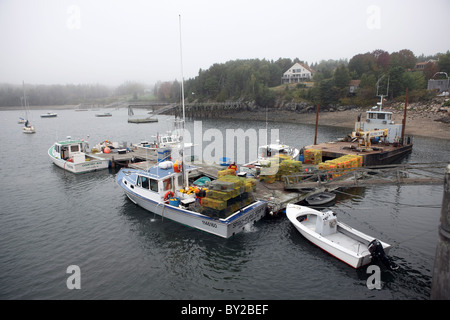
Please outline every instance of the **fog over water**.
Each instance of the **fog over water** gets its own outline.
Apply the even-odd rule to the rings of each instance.
[[[330,59],[351,59],[354,55],[380,49],[390,53],[405,49],[411,50],[416,56],[445,53],[449,48],[440,31],[450,30],[450,22],[446,15],[450,12],[450,3],[445,0],[433,0],[425,2],[416,0],[382,1],[333,1],[329,0],[317,1],[268,1],[181,1],[131,1],[3,0],[0,4],[0,82],[20,84],[24,81],[30,84],[98,83],[115,86],[127,81],[138,81],[151,84],[159,81],[170,81],[180,78],[179,29],[179,14],[182,18],[182,34],[184,69],[185,78],[195,77],[200,69],[208,69],[211,65],[237,59],[260,59],[297,58],[310,64]]]

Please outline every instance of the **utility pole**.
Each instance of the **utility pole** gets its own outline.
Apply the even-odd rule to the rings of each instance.
[[[450,300],[450,165],[448,165],[446,169],[444,180],[444,190],[440,222],[439,233],[439,238],[436,251],[431,292],[431,299],[442,300]]]

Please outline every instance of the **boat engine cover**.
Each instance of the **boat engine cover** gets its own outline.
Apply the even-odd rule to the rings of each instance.
[[[337,232],[337,220],[336,215],[334,212],[330,211],[325,211],[327,212],[321,212],[321,214],[317,216],[316,225],[316,230],[314,230],[322,236],[327,236],[331,234],[333,234]]]

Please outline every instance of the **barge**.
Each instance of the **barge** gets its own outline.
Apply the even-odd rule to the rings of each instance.
[[[381,96],[381,100],[378,105],[366,112],[366,117],[365,121],[361,121],[360,115],[355,123],[355,129],[351,134],[344,138],[335,141],[310,145],[303,148],[302,153],[308,150],[313,150],[321,154],[321,159],[316,164],[341,157],[349,155],[362,157],[362,165],[367,166],[388,164],[397,162],[412,151],[413,144],[412,137],[405,137],[406,113],[406,102],[405,105],[405,112],[402,124],[398,124],[393,121],[392,112],[382,110],[383,96]]]

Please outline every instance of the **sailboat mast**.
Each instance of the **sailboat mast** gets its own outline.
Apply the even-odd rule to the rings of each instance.
[[[179,15],[179,23],[180,45],[180,54],[181,76],[181,97],[183,114],[182,125],[182,129],[183,139],[182,137],[180,148],[181,146],[181,153],[182,157],[181,162],[184,184],[184,187],[187,188],[188,186],[188,174],[185,165],[184,147],[185,143],[185,113],[184,92],[184,81],[183,70],[182,49],[182,44],[181,23],[181,15]]]
[[[179,25],[180,43],[180,56],[181,74],[181,89],[182,101],[183,119],[183,130],[184,128],[185,114],[184,95],[184,82],[183,69],[182,50],[182,44],[181,25],[181,15],[179,15]]]

